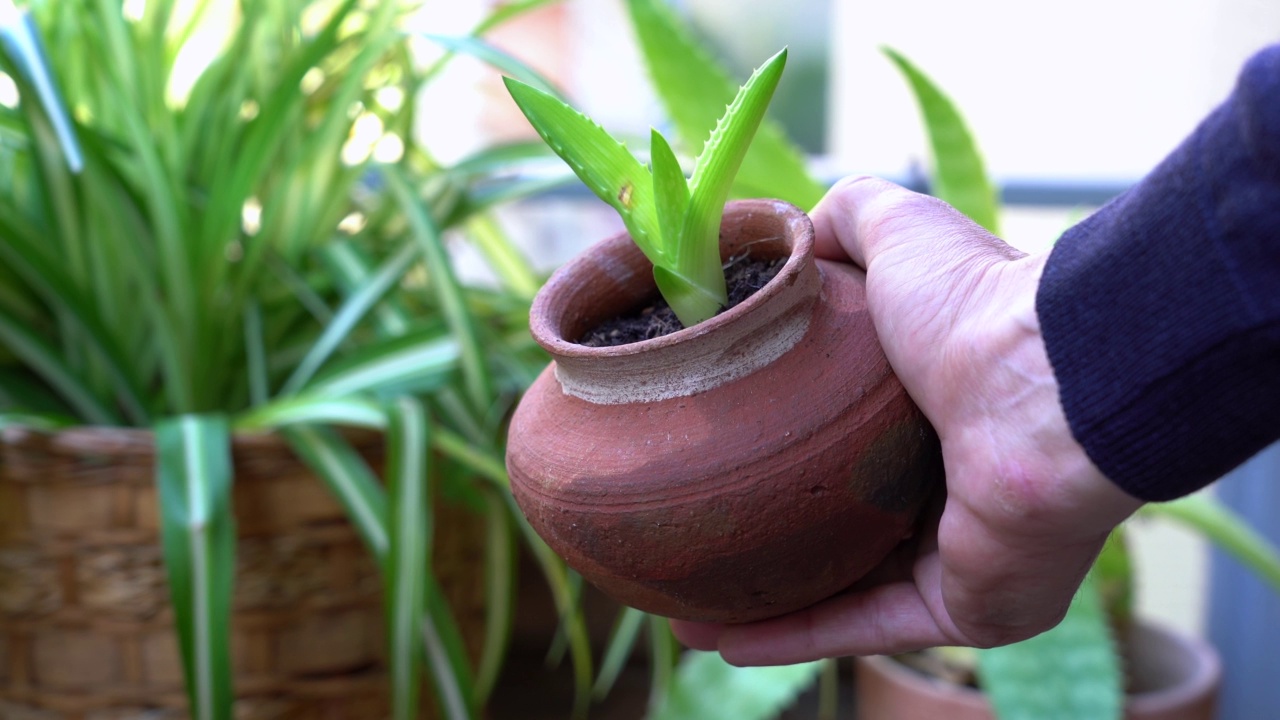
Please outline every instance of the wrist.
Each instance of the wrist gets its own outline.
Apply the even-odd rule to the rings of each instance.
[[[990,269],[990,298],[956,327],[962,338],[961,346],[976,354],[968,364],[978,372],[971,403],[960,404],[966,416],[954,419],[959,431],[959,449],[978,456],[970,460],[987,468],[988,482],[996,483],[990,519],[1014,530],[1025,530],[1029,537],[1043,537],[1046,529],[1058,538],[1091,537],[1106,533],[1142,505],[1104,476],[1073,436],[1061,403],[1058,383],[1046,351],[1035,306],[1035,297],[1047,254],[1000,263]]]

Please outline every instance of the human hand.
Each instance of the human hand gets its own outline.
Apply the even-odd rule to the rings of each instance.
[[[813,213],[818,257],[855,263],[867,271],[867,301],[879,338],[898,377],[937,431],[942,444],[947,491],[928,513],[921,530],[848,591],[809,608],[779,618],[743,625],[719,625],[672,621],[677,637],[694,649],[718,650],[728,662],[741,665],[785,664],[826,657],[898,653],[937,645],[995,646],[1025,639],[1057,625],[1110,531],[1141,504],[1102,476],[1073,438],[1059,401],[1058,387],[1041,338],[1035,308],[1036,289],[1048,254],[1027,257],[940,201],[874,178],[852,178],[835,185]]]

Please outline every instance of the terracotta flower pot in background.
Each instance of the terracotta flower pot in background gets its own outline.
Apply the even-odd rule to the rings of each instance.
[[[512,420],[507,459],[515,498],[537,532],[585,578],[625,604],[668,617],[725,622],[751,621],[792,611],[837,593],[862,576],[912,531],[918,512],[943,473],[937,437],[888,366],[865,305],[864,275],[853,267],[813,259],[813,225],[799,209],[778,201],[741,201],[727,207],[721,233],[721,257],[788,258],[776,277],[746,301],[711,320],[667,336],[613,348],[585,347],[575,341],[602,321],[636,309],[655,296],[651,265],[625,234],[599,244],[555,273],[533,304],[531,327],[535,338],[554,358],[523,399]]]
[[[1130,686],[1125,705],[1125,720],[1213,720],[1222,669],[1216,651],[1206,642],[1140,623],[1133,626],[1122,640]],[[874,720],[995,720],[987,697],[977,689],[940,680],[908,667],[890,657],[877,656],[856,659],[856,681],[857,717]]]

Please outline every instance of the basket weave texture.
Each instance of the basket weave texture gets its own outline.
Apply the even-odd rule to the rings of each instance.
[[[151,433],[132,429],[80,428],[49,434],[8,427],[0,436],[0,717],[4,720],[174,720],[187,717],[180,660],[161,555]],[[232,627],[232,655],[237,693],[236,720],[376,720],[387,714],[382,605],[377,566],[322,481],[315,477],[276,435],[235,437],[233,500],[238,527],[237,568]],[[466,510],[437,503],[433,569],[451,603],[472,658],[484,640],[483,521]],[[352,438],[376,469],[381,463],[381,437],[370,434]]]

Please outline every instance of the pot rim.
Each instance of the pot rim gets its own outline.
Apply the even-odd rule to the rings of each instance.
[[[556,358],[586,359],[631,356],[658,351],[705,336],[737,321],[780,294],[797,280],[806,267],[813,262],[814,237],[812,231],[804,231],[804,225],[810,223],[807,213],[792,204],[778,199],[747,199],[728,202],[723,214],[759,212],[783,217],[791,240],[791,251],[784,265],[768,283],[737,305],[703,322],[667,335],[617,346],[597,347],[587,346],[564,338],[560,328],[548,318],[554,315],[550,306],[565,279],[580,274],[598,273],[600,269],[591,258],[603,252],[644,255],[625,231],[593,245],[557,270],[535,297],[531,307],[530,330],[536,342]]]

